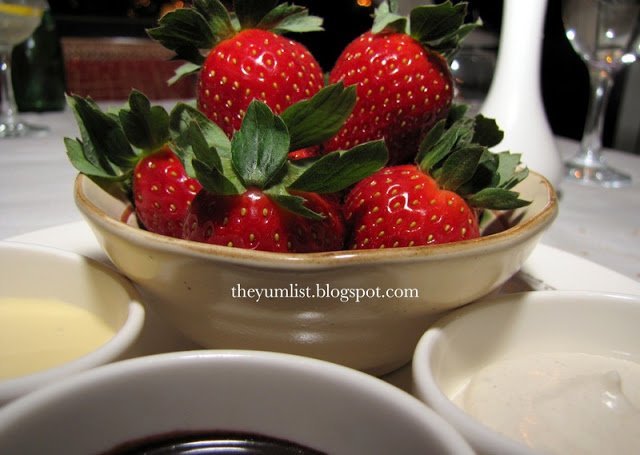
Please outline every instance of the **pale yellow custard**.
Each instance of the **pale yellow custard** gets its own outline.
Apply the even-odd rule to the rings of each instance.
[[[59,365],[87,354],[105,343],[114,336],[114,330],[92,313],[82,308],[57,300],[51,299],[0,298],[0,380],[16,377],[36,372]]]

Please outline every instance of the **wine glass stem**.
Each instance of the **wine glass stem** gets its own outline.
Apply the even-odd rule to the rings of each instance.
[[[602,163],[603,159],[601,155],[602,141],[602,137],[605,111],[614,81],[612,75],[608,72],[604,70],[596,68],[589,68],[591,92],[583,136],[581,144],[581,151],[584,156],[586,165]]]
[[[1,89],[0,112],[0,122],[6,124],[11,125],[15,124],[17,109],[13,88],[11,74],[11,48],[4,46],[0,46],[0,79]]]

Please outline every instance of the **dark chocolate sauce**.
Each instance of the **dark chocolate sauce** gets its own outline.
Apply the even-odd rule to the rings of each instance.
[[[102,455],[215,455],[321,455],[322,452],[285,440],[261,435],[241,433],[213,432],[215,433],[181,433],[173,435],[161,435],[148,438],[142,440],[129,442],[117,447]]]

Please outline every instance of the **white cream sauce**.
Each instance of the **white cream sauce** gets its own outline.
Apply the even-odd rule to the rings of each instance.
[[[477,372],[454,398],[454,402],[469,414],[489,427],[502,434],[543,452],[566,455],[577,454],[640,454],[640,364],[622,359],[579,353],[542,353],[511,359],[506,359],[489,365]]]
[[[98,317],[87,310],[58,300],[46,299],[0,298],[0,380],[12,378],[53,367],[82,356],[94,350],[114,336],[114,330]]]

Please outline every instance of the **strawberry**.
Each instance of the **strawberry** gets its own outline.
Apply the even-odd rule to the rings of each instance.
[[[353,113],[337,136],[329,141],[326,148],[332,150],[351,147],[366,141],[384,138],[389,150],[391,163],[406,163],[415,157],[420,140],[438,120],[446,117],[453,98],[454,83],[447,59],[457,48],[460,40],[473,29],[474,24],[463,24],[466,13],[466,3],[452,4],[448,1],[441,4],[417,7],[411,12],[410,28],[407,32],[407,19],[390,12],[388,4],[384,2],[377,8],[373,28],[350,43],[342,52],[330,74],[329,82],[343,81],[346,85],[357,84],[358,102]]]
[[[139,92],[133,91],[129,99],[129,106],[119,111],[117,115],[104,114],[92,100],[70,95],[68,101],[77,119],[82,139],[65,139],[68,155],[71,162],[79,171],[87,175],[107,190],[130,199],[140,222],[149,231],[174,237],[181,237],[187,209],[201,186],[198,181],[188,176],[181,161],[168,145],[170,137],[168,113],[160,106],[151,107],[147,98]]]
[[[177,77],[191,73],[199,74],[197,89],[197,107],[209,118],[220,126],[229,137],[240,127],[244,115],[252,99],[259,99],[264,102],[276,113],[281,113],[288,107],[298,101],[309,98],[320,90],[324,84],[322,70],[316,59],[302,44],[283,37],[278,33],[322,30],[320,18],[309,16],[306,8],[293,5],[281,4],[273,0],[235,0],[234,5],[235,14],[233,18],[218,0],[195,1],[193,8],[180,9],[165,15],[160,21],[159,27],[148,31],[150,36],[177,53],[177,57],[191,62],[178,71]],[[200,50],[206,49],[204,56]]]
[[[462,198],[454,192],[440,189],[433,178],[426,174],[417,165],[399,165],[386,168],[358,184],[346,199],[345,208],[347,220],[355,226],[350,246],[355,249],[390,247],[401,247],[445,243],[474,238],[479,236],[478,220],[475,213]]]
[[[335,194],[381,168],[387,162],[388,154],[382,141],[365,143],[346,151],[338,151],[315,158],[293,161],[287,159],[291,151],[320,144],[338,129],[355,102],[355,91],[338,85],[327,87],[309,100],[293,105],[280,116],[273,113],[267,105],[258,100],[252,100],[239,130],[227,144],[223,143],[212,124],[199,113],[184,106],[172,112],[172,123],[179,126],[174,141],[185,156],[190,156],[194,172],[203,186],[189,208],[184,227],[184,239],[226,246],[281,252],[312,252],[343,249],[345,229],[340,208]]]
[[[453,122],[446,129],[446,120],[440,121],[426,137],[420,147],[418,163],[386,167],[356,184],[346,198],[344,208],[345,217],[350,229],[349,248],[363,249],[440,244],[476,238],[480,236],[477,212],[480,208],[511,209],[529,204],[509,189],[526,177],[528,170],[519,168],[519,155],[507,153],[493,154],[487,148],[500,142],[502,135],[493,120],[478,116],[472,119],[460,116],[464,110],[456,108],[452,116]]]
[[[201,187],[200,183],[187,175],[184,167],[178,157],[170,148],[166,146],[140,159],[133,172],[132,192],[137,216],[147,230],[157,233],[180,238],[183,231],[183,224],[189,206]]]
[[[206,191],[201,191],[194,200],[188,215],[184,238],[196,241],[242,248],[266,251],[293,252],[310,252],[342,250],[346,232],[340,206],[329,198],[315,193],[292,193],[305,199],[304,207],[320,215],[321,219],[304,217],[281,207],[264,192],[257,189],[247,189],[243,194],[229,196],[219,195]]]

